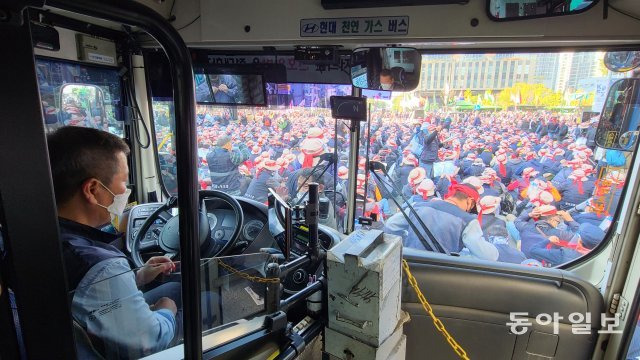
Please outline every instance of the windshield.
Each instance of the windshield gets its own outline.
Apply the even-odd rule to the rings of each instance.
[[[314,84],[310,83],[267,83],[265,87],[267,98],[267,107],[228,106],[200,103],[196,109],[198,129],[198,179],[202,190],[218,190],[233,195],[240,196],[266,204],[269,188],[273,188],[285,199],[298,202],[306,196],[306,182],[319,182],[322,196],[331,199],[329,207],[323,207],[327,212],[320,215],[322,224],[339,229],[343,229],[346,206],[346,189],[338,180],[346,177],[322,155],[336,154],[341,165],[347,164],[349,149],[349,131],[346,122],[333,120],[330,115],[329,98],[333,95],[351,95],[351,85]],[[166,190],[173,195],[177,189],[173,128],[173,103],[170,99],[153,98],[153,110],[160,169]]]
[[[356,218],[363,216],[375,219],[373,225],[402,236],[407,247],[430,251],[430,236],[422,227],[423,222],[436,240],[435,250],[483,259],[547,267],[561,265],[586,255],[604,241],[620,201],[632,153],[597,148],[595,134],[610,83],[625,75],[611,72],[603,65],[604,52],[590,52],[423,55],[419,86],[412,92],[367,91],[370,121],[363,124],[358,164]],[[197,109],[200,188],[220,190],[265,203],[269,186],[291,200],[301,196],[298,180],[305,170],[321,162],[319,155],[336,151],[337,167],[327,168],[324,189],[330,194],[334,188],[340,195],[336,200],[335,223],[339,229],[344,222],[347,179],[349,129],[345,123],[332,121],[328,107],[328,96],[350,94],[350,85],[294,84],[266,83],[267,107],[255,107],[200,104]],[[173,194],[176,188],[172,130],[172,102],[155,97],[153,104],[160,166],[166,189]],[[365,161],[382,162],[389,174],[365,173]],[[475,190],[470,199],[466,199],[460,185]]]
[[[386,164],[390,176],[370,177],[375,185],[367,191],[368,214],[374,213],[382,219],[385,231],[403,236],[405,246],[417,249],[456,253],[462,256],[536,266],[558,266],[586,255],[603,242],[613,220],[626,179],[631,153],[597,148],[595,134],[608,86],[622,75],[610,72],[602,65],[603,52],[563,53],[473,54],[423,55],[421,81],[415,92],[393,93],[390,100],[370,99],[372,110],[369,136],[364,138],[359,154]],[[401,207],[407,212],[408,220],[400,212]]]

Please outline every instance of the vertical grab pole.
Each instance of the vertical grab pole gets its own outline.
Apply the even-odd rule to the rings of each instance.
[[[197,360],[202,359],[202,326],[200,285],[200,257],[198,239],[199,233],[197,165],[197,143],[195,113],[195,96],[194,77],[190,53],[179,33],[157,12],[135,1],[107,0],[48,0],[47,5],[56,8],[137,27],[145,31],[157,41],[166,53],[170,63],[175,109],[175,123],[176,155],[178,167],[178,199],[182,281],[182,291],[184,342],[184,359]]]

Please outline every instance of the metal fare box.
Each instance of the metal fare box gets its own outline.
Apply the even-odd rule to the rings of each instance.
[[[402,241],[399,236],[384,234],[379,230],[357,230],[327,252],[328,304],[328,327],[375,347],[379,346],[393,333],[401,317],[401,277]]]

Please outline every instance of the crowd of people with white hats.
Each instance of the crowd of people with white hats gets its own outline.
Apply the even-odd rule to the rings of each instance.
[[[559,265],[587,253],[603,240],[617,206],[626,177],[626,157],[619,152],[597,148],[595,142],[597,119],[580,121],[577,114],[562,115],[546,111],[512,111],[456,113],[432,112],[420,119],[412,119],[409,113],[380,110],[371,114],[371,124],[365,124],[359,154],[357,188],[359,216],[372,217],[387,231],[404,235],[405,246],[436,251],[429,242],[436,238],[435,248],[484,259],[549,266]],[[198,126],[201,185],[202,189],[216,189],[262,202],[266,201],[269,187],[290,199],[300,198],[301,172],[320,164],[318,170],[312,174],[307,170],[304,177],[321,183],[335,213],[332,225],[341,227],[344,222],[348,177],[349,131],[346,123],[339,121],[337,127],[326,109],[238,109],[235,120],[223,108],[199,107]],[[368,161],[378,161],[385,165],[398,192],[390,184],[382,184],[365,169]],[[432,237],[413,228],[409,223],[419,224],[416,214],[429,229]],[[412,205],[408,222],[390,197],[399,201],[402,209]],[[171,154],[164,159],[164,175],[171,177]],[[337,154],[335,167],[322,154]],[[167,134],[159,130],[158,140]]]

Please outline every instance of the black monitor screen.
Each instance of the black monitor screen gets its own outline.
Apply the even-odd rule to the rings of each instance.
[[[196,96],[197,103],[211,104],[232,105],[266,106],[266,101],[264,83],[262,75],[252,74],[244,74],[240,75],[230,74],[195,74]]]

